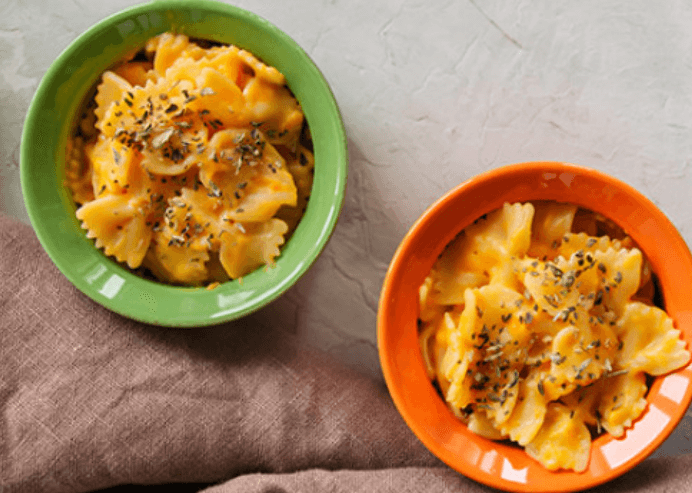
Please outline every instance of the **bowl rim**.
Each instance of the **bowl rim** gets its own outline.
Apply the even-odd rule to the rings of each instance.
[[[98,21],[72,41],[51,64],[42,78],[33,97],[26,116],[20,145],[20,180],[26,209],[33,228],[42,246],[58,269],[81,291],[98,303],[119,314],[141,322],[170,327],[199,327],[218,324],[242,317],[265,306],[285,292],[310,268],[330,239],[343,206],[348,170],[347,140],[342,116],[331,88],[317,65],[293,39],[273,24],[253,12],[231,5],[212,0],[153,0],[120,10]],[[323,190],[324,204],[314,215],[318,215],[321,229],[312,236],[299,260],[289,269],[281,269],[283,256],[291,241],[286,242],[273,268],[262,267],[238,281],[229,281],[212,290],[196,287],[174,286],[147,280],[136,276],[99,250],[88,240],[102,262],[99,266],[95,265],[90,277],[75,273],[69,260],[61,251],[61,246],[45,223],[55,218],[42,217],[41,197],[37,196],[38,187],[32,189],[31,162],[34,154],[32,142],[40,142],[41,115],[39,110],[46,105],[49,91],[64,78],[63,69],[74,61],[75,54],[79,49],[120,24],[146,14],[188,10],[201,11],[208,15],[225,16],[244,23],[281,43],[317,87],[321,108],[327,108],[325,119],[329,129],[324,131],[331,142],[329,149],[336,158],[323,166],[331,170],[329,188]],[[149,296],[173,296],[179,303],[180,311],[175,311],[173,300],[168,302],[164,310],[133,312],[126,301]],[[192,300],[197,307],[218,304],[218,308],[211,307],[205,316],[183,307]],[[262,287],[257,278],[260,270],[272,277],[271,285]],[[153,29],[151,36],[175,28],[168,20],[165,29]],[[135,46],[124,43],[118,50],[121,56]],[[115,297],[103,296],[111,288],[117,288]],[[310,115],[305,111],[308,120],[319,113],[316,108]],[[93,283],[93,276],[101,276],[97,283]],[[292,238],[299,236],[300,224]],[[316,170],[321,165],[316,155]],[[226,297],[222,308],[222,296]],[[111,64],[118,59],[110,59]],[[100,284],[110,274],[104,284]]]
[[[465,227],[480,216],[497,208],[493,207],[465,222],[445,239],[434,241],[428,252],[421,253],[414,251],[414,243],[420,246],[427,227],[451,204],[459,203],[477,187],[489,184],[499,178],[518,180],[539,172],[558,174],[581,174],[614,188],[643,204],[648,213],[652,213],[668,237],[674,241],[686,269],[683,273],[689,281],[692,277],[692,255],[683,238],[667,217],[645,196],[629,185],[605,173],[589,167],[556,161],[531,161],[502,166],[474,176],[449,190],[426,209],[405,234],[394,254],[384,278],[378,306],[377,327],[378,352],[384,378],[393,401],[407,425],[430,451],[453,469],[474,480],[499,489],[510,491],[556,491],[565,492],[581,490],[602,484],[623,474],[638,464],[654,451],[672,432],[684,415],[692,399],[692,385],[688,385],[677,406],[664,402],[666,412],[670,412],[669,421],[640,452],[619,465],[604,468],[602,456],[597,468],[601,471],[596,476],[565,471],[549,472],[534,462],[534,468],[540,468],[545,472],[540,483],[518,482],[506,479],[498,473],[499,464],[494,452],[495,469],[486,471],[479,468],[482,460],[503,445],[472,434],[461,422],[455,419],[427,380],[430,388],[423,397],[416,392],[415,402],[406,394],[412,391],[404,387],[403,378],[412,381],[410,373],[425,374],[424,364],[416,341],[416,354],[401,356],[395,361],[396,346],[405,346],[394,339],[407,337],[409,343],[417,332],[416,321],[400,320],[393,322],[397,307],[414,301],[417,314],[418,285],[407,288],[397,284],[404,272],[412,269],[411,262],[419,262],[423,257],[429,269],[444,247]],[[482,443],[485,455],[481,455],[474,464],[464,462],[457,456],[449,452],[428,429],[428,423],[421,420],[420,399],[427,400],[437,398],[451,420],[444,419],[450,423],[456,420],[456,430],[449,430],[449,436],[465,429],[465,434],[457,437],[459,443]],[[647,396],[647,402],[659,397],[658,392],[666,375],[655,378]],[[690,348],[692,317],[692,313],[685,320],[682,335]],[[595,443],[603,444],[605,440],[623,442],[629,435],[630,428],[622,441],[602,436],[592,443],[591,454],[593,462]],[[670,374],[683,374],[687,380],[692,379],[692,365],[688,365]],[[426,418],[441,410],[431,402],[425,406]],[[519,468],[533,461],[521,450],[525,457]],[[520,201],[541,200],[528,197]],[[412,344],[406,344],[405,348],[410,350]],[[645,413],[653,408],[649,405]]]

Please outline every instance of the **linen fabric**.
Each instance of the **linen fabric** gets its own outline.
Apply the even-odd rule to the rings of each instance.
[[[385,386],[337,363],[327,355],[298,343],[290,332],[264,326],[262,312],[221,326],[192,329],[159,328],[132,321],[101,307],[73,287],[46,256],[31,228],[0,214],[0,492],[36,492],[205,491],[209,493],[254,492],[284,492],[423,491],[486,492],[495,491],[453,471],[431,455],[406,426],[391,401]],[[593,491],[616,492],[692,491],[692,455],[668,459],[648,460],[620,478]]]

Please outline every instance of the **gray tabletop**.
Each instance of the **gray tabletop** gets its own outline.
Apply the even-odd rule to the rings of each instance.
[[[253,316],[262,324],[284,326],[304,340],[376,379],[381,379],[376,347],[376,311],[380,288],[388,264],[402,236],[424,209],[447,190],[478,173],[505,164],[534,160],[560,160],[598,168],[638,188],[666,213],[690,245],[692,235],[692,5],[684,2],[619,1],[387,0],[238,0],[233,4],[258,13],[293,37],[320,67],[333,90],[342,111],[349,142],[350,167],[345,205],[330,244],[309,272],[283,297]],[[50,63],[78,34],[105,16],[138,2],[131,0],[90,1],[82,0],[1,0],[0,15],[0,211],[28,223],[19,182],[19,150],[23,120],[34,91]],[[655,455],[676,455],[692,452],[692,412]]]

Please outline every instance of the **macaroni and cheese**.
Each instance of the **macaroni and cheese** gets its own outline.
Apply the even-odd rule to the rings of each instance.
[[[630,238],[603,217],[570,204],[544,202],[507,204],[474,222],[446,247],[420,288],[419,341],[430,379],[436,383],[449,408],[475,433],[494,440],[508,439],[524,447],[527,453],[551,471],[559,468],[584,471],[589,463],[591,439],[604,431],[618,438],[646,410],[647,376],[662,375],[686,365],[691,357],[670,317],[655,304],[655,280],[648,262]]]
[[[134,269],[145,267],[161,281],[187,285],[198,285],[238,278],[265,264],[271,264],[280,252],[280,247],[295,228],[305,208],[311,190],[314,162],[302,108],[286,85],[283,74],[240,48],[192,41],[185,35],[166,33],[150,40],[142,51],[103,74],[68,151],[67,183],[78,206],[76,214],[89,238],[108,255]]]

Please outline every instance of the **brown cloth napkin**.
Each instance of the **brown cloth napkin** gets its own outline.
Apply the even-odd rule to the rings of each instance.
[[[187,484],[184,491],[291,493],[296,492],[407,491],[487,492],[492,490],[463,477],[436,460],[409,431],[395,409],[384,386],[338,364],[320,352],[297,344],[291,334],[261,326],[261,314],[216,327],[180,330],[155,327],[130,321],[97,305],[74,288],[51,263],[30,228],[0,215],[0,493],[26,492],[147,491],[170,491],[173,484]],[[691,457],[646,462],[598,491],[692,491]],[[158,485],[166,487],[132,488],[117,485]]]

